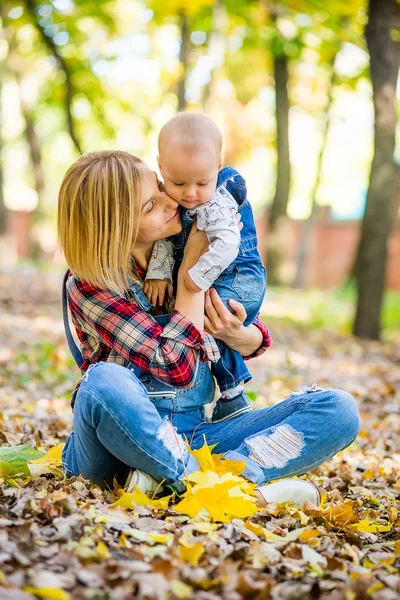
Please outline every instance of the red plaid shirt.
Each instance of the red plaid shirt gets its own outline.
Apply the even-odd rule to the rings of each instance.
[[[126,366],[131,363],[160,380],[175,387],[186,388],[192,384],[197,360],[216,362],[219,357],[219,350],[213,337],[205,332],[198,330],[189,319],[176,310],[172,311],[167,326],[161,326],[151,314],[138,307],[132,293],[128,290],[124,297],[109,290],[100,289],[70,274],[67,284],[68,300],[72,318],[80,342],[84,361],[82,369],[86,370],[92,364],[102,361],[109,361]],[[259,349],[246,359],[262,354],[271,343],[268,330],[258,317],[254,323],[263,334],[263,342]],[[137,269],[140,277],[144,275],[143,270]]]

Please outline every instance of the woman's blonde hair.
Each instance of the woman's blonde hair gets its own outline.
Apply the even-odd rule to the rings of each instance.
[[[125,151],[99,151],[83,155],[69,168],[63,179],[59,193],[58,206],[58,226],[59,240],[67,262],[72,272],[81,279],[99,287],[110,289],[122,293],[128,286],[128,280],[133,277],[132,264],[132,250],[137,235],[140,211],[140,192],[141,172],[144,162]]]

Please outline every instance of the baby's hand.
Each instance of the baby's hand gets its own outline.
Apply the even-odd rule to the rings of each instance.
[[[168,292],[168,296],[172,298],[173,292],[173,288],[171,282],[155,279],[148,279],[144,284],[143,290],[148,299],[152,304],[154,306],[158,305],[163,306],[166,292]]]
[[[196,285],[188,273],[184,275],[184,282],[185,286],[190,292],[195,293],[199,293],[202,289]]]

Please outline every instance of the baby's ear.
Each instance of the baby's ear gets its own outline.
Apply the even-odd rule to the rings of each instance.
[[[224,161],[224,158],[221,154],[220,160],[220,164],[218,166],[218,172],[221,169]]]

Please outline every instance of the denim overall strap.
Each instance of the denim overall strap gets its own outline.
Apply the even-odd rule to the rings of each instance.
[[[218,174],[217,185],[217,189],[223,186],[230,192],[238,204],[240,210],[241,205],[244,203],[247,198],[247,193],[245,181],[239,173],[234,168],[230,166],[226,166],[221,169]]]
[[[78,347],[73,338],[70,327],[68,312],[68,304],[67,295],[66,284],[69,274],[69,270],[67,270],[64,276],[62,286],[62,308],[64,328],[69,348],[72,355],[78,367],[81,369],[83,362],[83,357]]]

